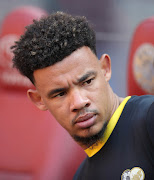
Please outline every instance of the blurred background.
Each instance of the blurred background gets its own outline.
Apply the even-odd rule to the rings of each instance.
[[[47,180],[51,179],[56,180],[67,180],[72,179],[74,173],[85,156],[84,152],[81,149],[56,122],[47,112],[39,112],[27,99],[26,94],[26,90],[31,84],[17,75],[17,71],[12,73],[10,63],[6,62],[11,60],[12,56],[9,49],[12,39],[17,40],[24,30],[22,22],[25,18],[25,25],[31,23],[33,18],[38,18],[42,15],[49,14],[56,11],[64,11],[76,15],[86,16],[88,20],[92,23],[96,32],[97,48],[98,59],[104,53],[110,54],[112,65],[112,76],[110,84],[114,91],[120,96],[124,97],[128,95],[139,94],[154,94],[154,36],[151,35],[154,34],[154,0],[131,0],[127,1],[119,0],[77,0],[9,0],[0,0],[0,84],[0,135],[0,180]],[[144,70],[138,68],[147,66],[140,60],[141,54],[143,59],[150,59],[144,76],[142,73]],[[16,30],[21,24],[22,24],[21,30]],[[142,44],[147,44],[143,47],[138,49]],[[133,72],[135,69],[137,73]],[[10,13],[17,12],[14,14]]]

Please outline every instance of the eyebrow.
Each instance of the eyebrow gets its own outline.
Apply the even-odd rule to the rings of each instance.
[[[80,83],[84,81],[91,76],[94,75],[96,76],[96,72],[94,71],[88,71],[87,73],[82,76],[82,77],[77,80],[78,83]]]

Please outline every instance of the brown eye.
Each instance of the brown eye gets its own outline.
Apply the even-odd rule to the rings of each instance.
[[[58,96],[62,96],[65,95],[65,92],[61,92]]]
[[[61,92],[57,94],[53,97],[61,97],[65,95],[67,93],[65,92]]]
[[[90,84],[92,80],[93,79],[90,79],[85,82],[88,84]]]
[[[90,78],[92,79],[89,79],[82,84],[84,85],[90,85],[94,79],[95,78]]]

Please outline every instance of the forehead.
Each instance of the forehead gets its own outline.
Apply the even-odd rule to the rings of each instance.
[[[52,83],[50,82],[57,84],[61,81],[63,81],[66,79],[74,79],[74,80],[79,78],[89,71],[99,68],[99,62],[95,54],[87,47],[83,47],[73,52],[72,54],[65,58],[61,61],[51,66],[47,67],[43,69],[36,70],[34,73],[35,83],[36,81],[36,86],[45,86],[47,82],[48,83]]]

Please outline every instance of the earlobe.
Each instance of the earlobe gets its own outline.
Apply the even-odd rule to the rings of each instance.
[[[103,54],[100,59],[101,68],[102,68],[104,75],[105,78],[107,82],[110,80],[111,76],[111,60],[109,56],[110,55],[104,54]]]
[[[36,105],[36,107],[43,111],[47,110],[47,108],[43,101],[41,96],[40,95],[37,90],[30,89],[27,91],[27,95],[30,100]]]

